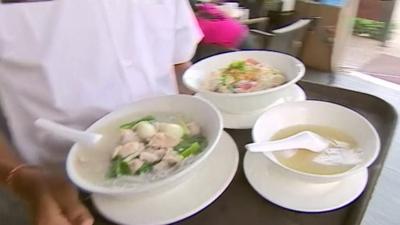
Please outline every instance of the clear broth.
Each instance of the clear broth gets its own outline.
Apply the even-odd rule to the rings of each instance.
[[[344,172],[352,168],[352,165],[326,165],[313,162],[313,159],[320,154],[304,149],[298,149],[296,152],[288,157],[288,154],[283,151],[278,151],[273,153],[274,155],[280,163],[288,167],[302,172],[321,175],[330,175]],[[278,131],[278,132],[271,137],[271,140],[277,140],[289,137],[303,131],[311,131],[320,135],[326,138],[340,141],[349,143],[352,150],[357,147],[356,141],[351,137],[345,133],[330,127],[314,125],[297,125],[295,126],[289,127]]]

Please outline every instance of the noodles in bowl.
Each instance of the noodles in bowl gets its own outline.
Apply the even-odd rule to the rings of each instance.
[[[88,131],[101,134],[103,138],[93,147],[76,144],[72,147],[67,160],[67,172],[72,181],[81,188],[90,192],[114,195],[143,193],[161,187],[170,187],[189,177],[195,171],[199,168],[201,164],[213,150],[219,139],[222,131],[222,122],[218,111],[208,103],[203,100],[190,96],[165,96],[140,101],[132,105],[109,114],[98,121],[88,129]],[[186,112],[181,113],[185,108]]]
[[[93,154],[88,154],[88,151],[82,151],[77,160],[76,165],[81,171],[81,175],[87,179],[99,185],[114,187],[126,187],[133,188],[145,182],[152,182],[163,179],[184,169],[198,158],[207,146],[207,139],[202,135],[200,126],[195,122],[184,119],[180,117],[171,116],[155,117],[151,115],[120,125],[118,131],[112,131],[120,134],[116,146],[110,149],[105,149],[104,155],[108,157],[108,163],[102,162],[102,168],[93,176],[93,170],[99,162],[97,158]],[[105,167],[108,170],[104,173]]]
[[[216,92],[225,93],[243,93],[259,91],[264,90],[275,87],[281,85],[286,82],[286,77],[278,69],[268,66],[264,65],[256,60],[251,58],[247,58],[249,59],[243,60],[235,61],[229,64],[228,66],[210,74],[208,79],[205,82],[205,89]]]
[[[208,100],[224,113],[235,114],[242,114],[261,111],[273,105],[278,104],[287,99],[282,98],[304,75],[305,71],[305,67],[303,63],[297,59],[289,55],[277,52],[254,50],[249,51],[239,51],[220,54],[206,58],[195,63],[184,73],[183,80],[184,84],[190,89],[195,92],[201,97]]]

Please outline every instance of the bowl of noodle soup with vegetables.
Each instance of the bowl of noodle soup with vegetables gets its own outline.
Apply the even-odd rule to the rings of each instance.
[[[270,51],[256,50],[249,50],[247,51],[237,51],[215,55],[204,59],[191,66],[184,74],[183,79],[185,85],[200,96],[208,100],[223,112],[232,113],[246,113],[260,110],[280,102],[284,92],[302,78],[305,73],[305,67],[303,63],[297,59],[289,55],[282,53]]]
[[[71,180],[79,187],[89,192],[123,196],[127,194],[139,194],[159,188],[160,189],[172,188],[188,178],[197,170],[201,169],[202,162],[206,159],[214,149],[221,135],[222,129],[222,119],[217,109],[206,101],[196,97],[180,95],[171,95],[144,99],[136,102],[110,113],[94,123],[87,131],[103,135],[101,139],[95,146],[87,146],[77,143],[71,149],[67,159],[67,172]]]

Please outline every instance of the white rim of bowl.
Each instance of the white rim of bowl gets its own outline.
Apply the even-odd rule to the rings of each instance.
[[[208,157],[212,150],[214,150],[220,139],[223,131],[223,123],[222,116],[215,106],[211,104],[207,101],[200,98],[194,96],[186,95],[178,94],[180,95],[167,95],[161,97],[174,97],[178,96],[184,98],[193,98],[206,104],[215,112],[219,122],[218,127],[220,128],[215,139],[214,143],[208,145],[204,151],[205,151],[203,155],[192,163],[188,165],[185,169],[178,172],[172,175],[150,183],[142,188],[124,188],[112,187],[112,188],[94,184],[80,177],[74,168],[74,160],[78,151],[76,147],[79,143],[76,143],[71,147],[70,152],[67,157],[66,166],[66,170],[68,175],[72,182],[82,189],[89,192],[94,193],[112,195],[134,194],[160,187],[170,179],[174,178],[178,179],[179,177],[183,176],[188,173],[192,169],[199,164]],[[95,122],[86,129],[88,131],[98,124],[102,120],[112,116],[114,112],[122,110],[131,107],[132,104],[138,104],[142,101],[148,100],[152,98],[146,98],[134,102],[127,106],[122,107],[114,111],[107,114]]]
[[[288,54],[280,52],[268,50],[239,50],[241,51],[228,52],[220,53],[203,59],[199,61],[194,64],[184,73],[183,77],[183,81],[184,85],[190,89],[195,92],[204,93],[217,96],[249,96],[258,95],[271,92],[276,91],[298,82],[305,74],[305,67],[303,63],[298,59]],[[295,62],[295,66],[299,68],[300,70],[295,78],[279,86],[263,90],[253,92],[241,93],[223,93],[215,92],[198,88],[191,85],[187,83],[188,77],[188,73],[195,65],[204,61],[211,60],[215,57],[222,55],[233,54],[238,54],[241,52],[266,52],[280,55],[284,55],[291,58]]]
[[[364,166],[357,165],[350,169],[345,171],[345,172],[328,175],[308,173],[299,171],[286,166],[270,158],[267,154],[263,153],[263,155],[276,164],[284,168],[297,174],[315,178],[336,178],[344,176],[348,174],[352,174],[360,168],[368,168],[376,159],[380,153],[381,143],[379,135],[374,126],[364,117],[360,114],[344,106],[334,103],[322,101],[312,100],[305,100],[307,101],[293,102],[288,102],[277,105],[270,108],[259,117],[256,122],[252,130],[252,138],[255,142],[255,128],[261,119],[267,116],[270,111],[276,108],[291,104],[305,104],[314,103],[319,104],[328,105],[339,108],[348,112],[354,115],[362,120],[370,129],[376,141],[377,146],[375,149],[374,154],[369,160],[364,163]]]

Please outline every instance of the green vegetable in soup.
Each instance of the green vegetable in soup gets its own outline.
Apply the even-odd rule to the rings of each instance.
[[[219,79],[219,83],[222,85],[226,85],[227,81],[227,77],[228,75],[223,74]]]
[[[200,149],[200,151],[204,149],[207,145],[207,141],[205,137],[201,136],[184,136],[182,140],[179,144],[174,147],[174,150],[180,153],[180,154],[184,151],[191,147],[192,147],[193,144],[196,143],[199,145]]]
[[[145,162],[138,170],[135,174],[137,174],[137,175],[150,172],[153,168],[153,164],[152,164]]]
[[[236,93],[236,91],[233,85],[228,85],[227,88],[230,92],[235,93]]]
[[[192,145],[179,153],[182,157],[186,158],[192,155],[195,155],[201,152],[201,147],[199,143],[198,142],[194,142]]]
[[[237,62],[232,62],[228,67],[227,69],[230,70],[239,70],[243,71],[245,70],[245,66],[246,62],[244,61],[235,61]]]
[[[166,134],[165,137],[174,138],[181,141],[173,148],[174,151],[171,157],[174,157],[165,160],[175,160],[178,162],[183,160],[189,157],[200,153],[207,145],[207,141],[205,137],[201,135],[191,136],[189,126],[183,119],[178,119],[177,123],[161,123],[156,126],[154,125],[156,120],[153,116],[147,116],[140,119],[124,124],[119,127],[122,129],[132,129],[134,134],[136,134],[140,137],[139,144],[145,146],[144,152],[149,145],[149,140],[150,136],[146,139],[141,137],[141,132],[144,125],[148,125],[156,129],[154,133],[158,132]],[[137,153],[132,149],[124,149],[129,150],[133,152],[125,152],[125,154],[120,154],[120,149],[115,149],[107,174],[107,178],[117,178],[123,176],[129,176],[151,173],[156,165],[164,160],[164,156],[152,163],[148,163],[143,159],[136,159],[139,161],[132,161],[139,157]],[[136,167],[137,163],[141,164],[140,168],[134,171],[132,168]],[[166,153],[168,150],[168,146],[163,148]],[[177,164],[168,164],[169,168]],[[121,143],[118,147],[122,146],[126,143]],[[126,146],[134,148],[139,146]],[[148,149],[152,149],[151,145]],[[124,155],[124,157],[120,156]]]
[[[132,172],[127,162],[124,161],[122,157],[118,156],[117,156],[112,159],[110,167],[108,172],[107,177],[111,178],[115,178],[126,175],[132,175]]]
[[[151,116],[147,116],[145,117],[144,117],[140,119],[127,123],[124,124],[119,127],[122,129],[134,129],[137,124],[143,121],[155,121],[155,117]]]

